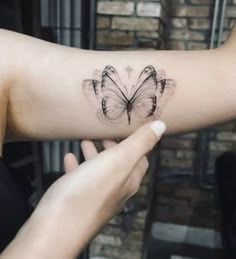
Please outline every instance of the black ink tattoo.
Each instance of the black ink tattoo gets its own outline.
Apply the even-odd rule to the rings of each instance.
[[[175,81],[171,79],[166,79],[164,71],[160,70],[155,70],[153,66],[146,66],[140,74],[135,85],[134,85],[128,90],[126,86],[122,82],[117,72],[113,66],[107,65],[100,76],[96,73],[96,78],[83,80],[83,88],[86,95],[98,108],[97,114],[99,119],[107,122],[118,123],[122,123],[127,116],[128,125],[130,125],[132,121],[143,122],[150,119],[154,116],[158,116],[160,112],[160,108],[175,89]]]
[[[129,66],[125,68],[125,70],[128,74],[129,80],[130,78],[131,72],[133,72],[135,70],[133,69]]]

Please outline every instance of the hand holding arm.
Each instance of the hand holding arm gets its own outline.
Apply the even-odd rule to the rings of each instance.
[[[70,172],[61,178],[51,186],[42,199],[31,217],[19,232],[14,240],[2,255],[2,259],[14,259],[20,257],[26,259],[30,258],[39,259],[53,258],[64,259],[75,258],[87,243],[97,232],[115,214],[123,207],[126,200],[136,192],[147,169],[148,163],[145,154],[150,151],[160,138],[165,129],[165,125],[161,122],[157,122],[143,126],[127,139],[117,145],[112,141],[105,141],[104,144],[107,149],[98,155],[95,147],[91,141],[83,141],[82,146],[86,161],[78,167],[75,157],[68,155],[65,160],[65,169]]]

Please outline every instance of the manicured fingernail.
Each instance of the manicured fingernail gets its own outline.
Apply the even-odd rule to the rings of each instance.
[[[159,120],[158,121],[154,121],[150,126],[150,127],[156,135],[159,139],[165,131],[166,130],[166,126],[164,122]]]

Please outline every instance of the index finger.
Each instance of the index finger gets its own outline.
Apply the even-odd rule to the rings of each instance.
[[[118,152],[122,152],[122,155],[129,159],[130,163],[135,163],[146,154],[153,149],[153,148],[160,139],[162,135],[165,131],[166,127],[165,123],[159,120],[151,123],[149,123],[143,126],[138,129],[131,135],[117,146],[119,150]]]

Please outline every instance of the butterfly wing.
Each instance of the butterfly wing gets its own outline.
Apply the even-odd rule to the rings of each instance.
[[[128,93],[126,87],[122,85],[120,78],[114,67],[110,66],[106,66],[101,75],[101,80],[96,80],[100,78],[97,71],[96,74],[96,79],[92,79],[84,80],[83,83],[83,88],[84,92],[92,104],[96,106],[98,110],[97,109],[97,114],[100,120],[107,122],[119,123],[123,117],[126,113],[127,107]]]
[[[157,79],[157,75],[156,71],[153,66],[149,65],[151,66],[146,66],[140,74],[136,84],[132,89],[131,94],[131,96],[137,95],[144,90],[145,90],[143,86],[145,83],[145,85],[149,85],[149,90],[150,88],[150,87],[154,90],[156,90],[157,84],[156,85]]]
[[[160,79],[162,80],[158,81],[158,86],[156,94],[157,98],[157,109],[160,110],[166,103],[175,91],[176,87],[176,84],[174,80],[170,79]]]
[[[133,87],[132,94],[132,99],[131,97],[132,102],[133,118],[137,121],[141,121],[151,119],[154,115],[159,117],[160,113],[160,108],[166,101],[169,96],[174,92],[175,88],[175,82],[170,79],[166,79],[164,71],[160,70],[156,72],[153,66],[147,66],[141,73],[135,87]]]
[[[156,106],[157,100],[156,92],[158,87],[157,73],[153,66],[148,66],[144,68],[144,69],[141,73],[136,84],[132,89],[131,96],[132,109],[133,113],[132,116],[134,120],[139,121],[143,121],[148,119],[153,116],[156,110]]]
[[[97,114],[100,120],[105,121],[103,122],[117,123],[124,122],[122,121],[123,117],[127,114],[127,109],[126,104],[124,104],[121,102],[114,101],[114,99],[110,97],[107,96],[102,99],[102,108],[99,110],[98,110]]]
[[[93,105],[97,108],[101,108],[101,106],[102,98],[104,97],[102,91],[101,86],[101,82],[95,79],[86,79],[88,80],[84,80],[82,84],[83,90],[88,99],[92,105]]]
[[[126,102],[128,98],[128,92],[126,86],[122,84],[121,80],[117,72],[113,66],[111,66],[109,65],[104,68],[102,75],[102,83],[101,87],[104,94],[104,96],[108,96],[116,99],[123,100]]]
[[[122,83],[120,78],[115,68],[109,65],[110,66],[106,66],[102,74],[102,77],[101,88],[104,98],[103,96],[102,103],[102,109],[100,112],[100,118],[104,117],[106,119],[111,122],[117,123],[121,122],[121,120],[126,113],[127,109],[128,97],[128,93],[126,88]]]

